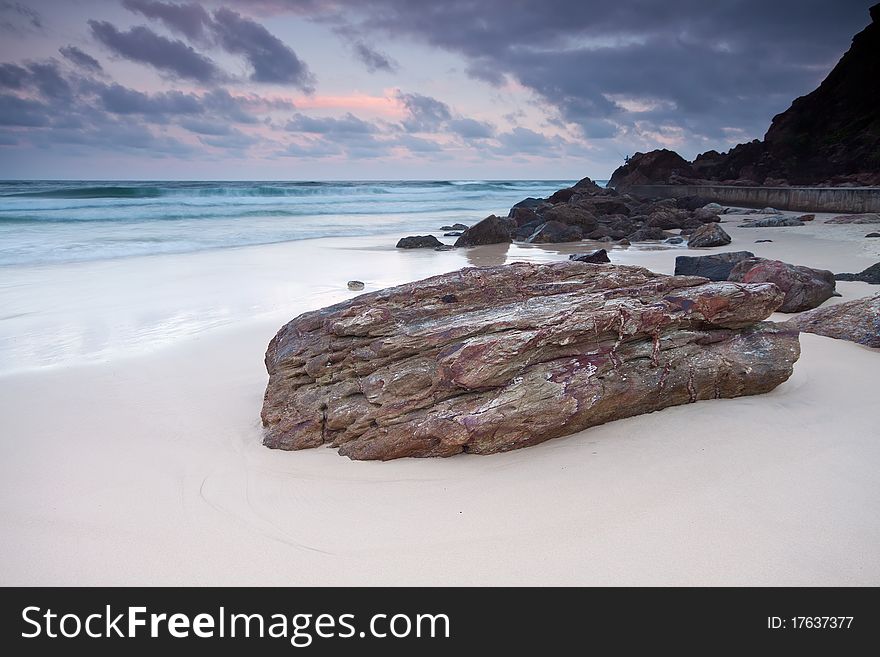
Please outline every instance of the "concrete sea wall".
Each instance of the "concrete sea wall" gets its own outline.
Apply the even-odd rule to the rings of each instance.
[[[749,187],[710,185],[638,185],[627,188],[627,192],[642,198],[667,197],[677,197],[697,195],[725,205],[762,208],[768,206],[785,210],[851,213],[880,212],[880,187],[851,188],[847,187]]]

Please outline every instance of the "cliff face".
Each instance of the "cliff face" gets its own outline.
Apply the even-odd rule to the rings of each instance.
[[[721,181],[735,184],[782,185],[849,184],[880,185],[880,3],[870,9],[872,23],[854,37],[851,47],[817,89],[805,96],[796,99],[788,110],[774,117],[763,140],[738,145],[725,154],[709,151],[698,156],[691,165],[693,180]],[[652,177],[654,183],[680,182],[658,175],[635,175],[631,162],[617,170],[612,178],[625,183],[627,179]]]

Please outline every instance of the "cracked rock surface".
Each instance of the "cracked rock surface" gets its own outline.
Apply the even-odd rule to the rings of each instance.
[[[266,446],[293,450],[329,444],[354,460],[453,455],[464,451],[485,454],[525,447],[613,420],[699,400],[765,393],[787,380],[799,355],[798,331],[763,322],[782,302],[783,294],[772,283],[711,282],[701,277],[660,275],[639,267],[592,264],[571,261],[541,265],[522,263],[486,268],[470,268],[363,295],[298,317],[283,327],[270,343],[265,359],[269,377],[262,412]]]

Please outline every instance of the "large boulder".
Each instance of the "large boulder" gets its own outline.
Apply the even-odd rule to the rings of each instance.
[[[691,233],[688,240],[688,247],[694,248],[723,246],[731,243],[731,238],[723,229],[719,223],[710,223],[702,225]]]
[[[873,284],[880,284],[880,262],[873,265],[858,273],[841,273],[834,276],[835,280],[846,281],[858,281]]]
[[[629,216],[632,211],[626,201],[620,198],[615,198],[595,195],[591,197],[579,200],[576,205],[590,212],[598,217],[605,215],[620,215]],[[633,202],[633,206],[637,205]]]
[[[491,215],[464,231],[455,243],[455,247],[464,247],[512,242],[513,234],[517,227],[516,222],[509,218],[502,218]]]
[[[743,260],[736,264],[728,277],[729,281],[752,283],[774,283],[786,296],[778,312],[791,313],[814,309],[834,295],[835,287],[834,274],[829,271],[791,264],[780,261],[755,257]]]
[[[880,295],[837,304],[824,308],[819,308],[801,313],[784,324],[804,332],[812,333],[833,338],[847,340],[875,348],[880,348]]]
[[[509,217],[513,219],[519,227],[520,226],[542,219],[540,217],[532,208],[520,207],[511,209]]]
[[[727,280],[734,266],[744,260],[755,257],[753,253],[745,251],[712,254],[703,256],[677,256],[675,262],[675,275],[701,276],[713,281],[722,281]]]
[[[578,205],[562,204],[557,204],[543,213],[543,219],[546,221],[553,221],[573,226],[577,226],[585,231],[589,231],[595,229],[597,225],[596,216],[588,209]]]
[[[546,199],[532,197],[528,197],[512,206],[509,216],[513,217],[513,211],[518,208],[526,208],[533,209],[540,208],[547,205]]]
[[[608,185],[617,189],[622,189],[635,185],[646,185],[667,184],[681,177],[694,177],[695,173],[690,163],[675,152],[664,148],[646,153],[636,153],[628,159],[626,163],[614,171]]]
[[[269,344],[265,360],[269,376],[262,412],[265,446],[287,450],[329,445],[353,459],[448,456],[462,452],[486,454],[529,446],[606,422],[691,402],[768,392],[787,379],[799,354],[797,333],[763,321],[780,303],[783,295],[771,284],[743,285],[691,277],[663,276],[638,267],[588,264],[566,261],[542,265],[523,263],[487,268],[470,268],[359,296],[334,306],[301,315],[282,328]]]
[[[578,190],[572,187],[558,190],[548,197],[547,201],[552,204],[564,203],[569,201],[571,197],[578,193]]]
[[[699,208],[693,211],[692,217],[701,223],[717,223],[721,221],[717,211],[710,209],[707,207]]]
[[[396,243],[396,248],[408,249],[427,248],[433,248],[444,244],[432,235],[426,235],[424,236],[410,236],[402,238]]]
[[[581,229],[576,226],[572,226],[555,221],[550,221],[544,223],[537,227],[533,233],[526,239],[526,242],[533,243],[555,243],[579,241],[583,238],[583,233]]]
[[[540,225],[545,223],[544,219],[538,218],[538,219],[519,226],[514,233],[513,238],[518,241],[524,241],[530,237]]]
[[[648,217],[647,225],[665,230],[687,228],[685,227],[695,228],[699,227],[703,223],[690,216],[688,212],[680,209],[674,209],[670,210],[658,210],[651,213]]]

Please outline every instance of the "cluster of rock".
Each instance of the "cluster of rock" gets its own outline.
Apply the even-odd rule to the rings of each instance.
[[[700,277],[660,275],[639,267],[567,261],[541,265],[522,263],[490,268],[470,268],[359,296],[340,304],[301,315],[282,328],[269,344],[265,361],[269,376],[262,412],[266,446],[291,450],[329,444],[353,459],[388,459],[410,456],[449,456],[460,452],[489,453],[524,447],[610,421],[693,401],[766,393],[787,379],[800,352],[796,330],[763,322],[783,301],[783,293],[772,283],[712,282]]]
[[[816,90],[793,101],[789,109],[775,117],[763,139],[738,145],[725,154],[710,150],[689,162],[673,151],[663,150],[635,154],[614,172],[609,185],[621,189],[631,185],[654,184],[703,184],[708,183],[753,186],[818,185],[880,185],[880,104],[877,99],[876,82],[880,77],[880,4],[870,8],[872,24],[854,37],[851,47]]]
[[[680,256],[676,258],[675,275],[701,276],[714,281],[727,281],[749,283],[772,283],[784,294],[783,300],[778,309],[779,312],[794,313],[816,308],[830,298],[835,295],[835,275],[830,271],[795,265],[776,260],[755,257],[753,253],[745,251],[698,256]]]
[[[454,247],[468,247],[512,242],[541,243],[557,243],[589,240],[630,244],[634,242],[663,241],[672,244],[683,243],[686,235],[690,247],[711,247],[729,244],[731,239],[719,224],[726,208],[698,197],[644,201],[609,188],[601,188],[588,178],[584,178],[572,187],[561,189],[546,198],[526,198],[513,206],[506,217],[491,215],[469,227],[462,224],[443,226],[440,230],[457,229],[445,236],[457,236]],[[435,236],[406,236],[397,243],[397,248],[445,248]]]
[[[611,189],[601,188],[587,177],[571,187],[559,190],[547,198],[527,198],[512,207],[507,217],[489,216],[463,232],[454,245],[458,247],[520,241],[530,243],[554,243],[579,241],[585,239],[606,242],[622,241],[626,243],[667,240],[701,231],[702,240],[692,246],[717,246],[729,243],[730,239],[718,225],[721,205],[689,207],[689,199],[665,199],[653,201],[644,201]]]

